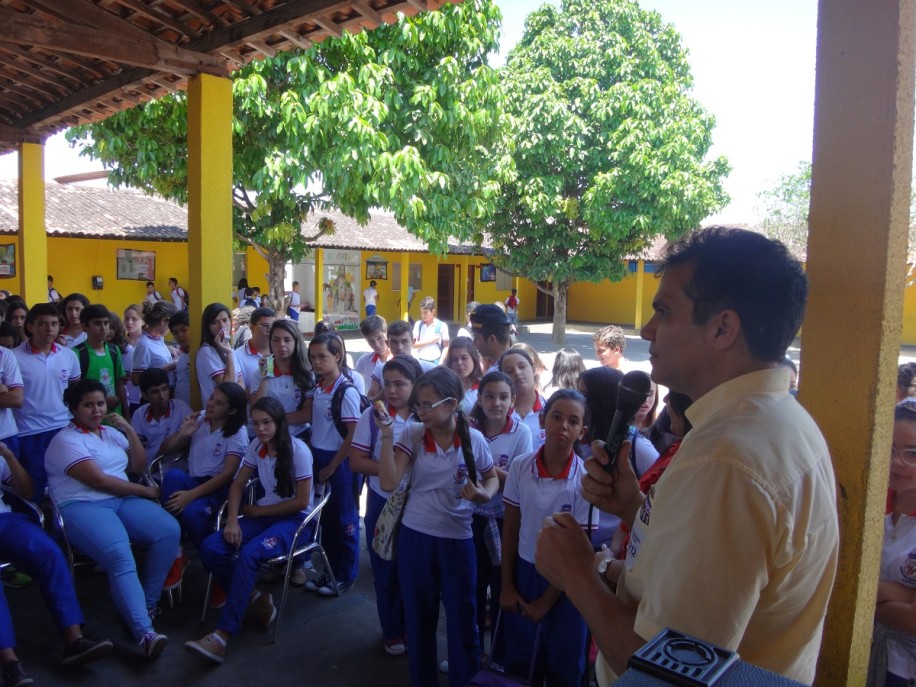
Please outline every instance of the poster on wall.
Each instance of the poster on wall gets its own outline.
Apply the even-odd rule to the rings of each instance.
[[[15,254],[16,244],[0,244],[0,278],[12,278],[16,276]]]
[[[496,282],[496,267],[492,264],[482,264],[480,267],[480,282]]]
[[[322,296],[324,300],[324,316],[326,321],[337,329],[357,329],[360,319],[360,296],[358,287],[360,274],[360,251],[324,250],[324,268],[322,276]]]
[[[118,279],[129,280],[155,281],[155,251],[138,251],[126,249],[119,249],[116,254],[117,266],[116,274]]]

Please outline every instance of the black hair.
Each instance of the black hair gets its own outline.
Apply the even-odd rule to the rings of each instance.
[[[276,483],[275,493],[282,498],[288,499],[293,497],[295,493],[295,480],[294,475],[292,439],[290,435],[285,411],[281,403],[273,397],[264,396],[252,405],[252,413],[256,410],[264,412],[271,418],[275,426],[275,433],[273,439],[277,454],[274,472]]]
[[[334,327],[322,320],[316,323],[313,332],[316,337],[325,334],[335,331]]]
[[[582,355],[574,349],[570,348],[562,348],[557,352],[552,369],[552,375],[550,381],[550,385],[558,389],[576,389],[579,375],[586,370]]]
[[[515,395],[515,388],[512,379],[506,374],[500,371],[491,371],[482,377],[478,384],[478,400],[470,412],[470,418],[476,423],[478,427],[483,427],[486,421],[485,414],[480,403],[480,399],[487,386],[494,383],[502,382],[508,385],[510,391],[513,396]]]
[[[216,386],[214,391],[217,390],[224,394],[229,402],[229,409],[236,411],[228,415],[222,427],[222,433],[225,438],[231,437],[242,427],[247,423],[247,405],[248,397],[246,391],[238,384],[234,382],[223,382]]]
[[[67,388],[64,392],[63,398],[65,403],[72,413],[74,412],[84,397],[90,393],[101,392],[105,397],[107,394],[105,386],[100,382],[96,380],[87,378],[83,378],[78,381]]]
[[[12,337],[14,341],[18,338],[18,333],[14,327],[9,322],[3,321],[5,322],[0,322],[0,337]]]
[[[778,362],[785,357],[786,350],[801,326],[808,292],[807,278],[799,261],[792,256],[784,244],[757,233],[735,228],[716,226],[694,232],[670,248],[657,273],[661,275],[668,269],[684,265],[693,266],[692,275],[684,291],[693,303],[693,323],[702,324],[715,314],[727,309],[734,310],[740,319],[741,329],[749,351],[757,359],[769,362]]]
[[[60,312],[65,314],[67,304],[72,301],[77,301],[81,303],[83,307],[87,307],[91,304],[89,300],[83,293],[75,292],[70,294],[65,298],[60,301]]]
[[[421,301],[419,306],[421,309],[434,310],[435,308],[435,300],[429,296],[425,296]]]
[[[413,386],[408,404],[412,409],[417,403],[417,392],[423,388],[430,388],[442,399],[451,397],[456,400],[456,429],[461,445],[462,452],[468,472],[468,479],[477,486],[477,467],[471,444],[470,425],[468,417],[460,407],[464,394],[463,384],[455,372],[446,367],[438,366],[427,371],[419,377]]]
[[[118,348],[123,353],[125,352],[128,342],[126,329],[123,322],[117,313],[109,310],[108,315],[111,335],[109,341],[114,346]]]
[[[916,362],[908,362],[898,366],[897,387],[900,393],[903,397],[916,396]]]
[[[692,401],[690,397],[682,393],[673,391],[669,391],[667,395],[667,400],[666,404],[672,408],[683,420],[685,427],[685,434],[692,429],[692,425],[687,417],[686,412],[688,408],[692,405]]]
[[[273,309],[265,307],[259,307],[250,312],[248,319],[249,324],[252,326],[256,325],[258,321],[264,318],[276,318],[276,313]]]
[[[580,375],[579,379],[585,387],[586,407],[586,413],[585,424],[589,427],[588,436],[592,439],[604,439],[609,431],[617,406],[617,389],[620,381],[624,375],[618,370],[601,366],[588,369]]]
[[[451,357],[453,351],[466,351],[472,360],[472,371],[470,375],[470,386],[477,384],[482,376],[480,355],[475,346],[472,339],[465,337],[459,337],[452,340],[450,344],[445,365],[449,365]]]
[[[169,318],[169,329],[172,330],[179,326],[190,326],[190,319],[189,312],[185,310],[180,310]]]
[[[158,367],[150,367],[142,372],[139,377],[138,384],[141,391],[145,395],[149,389],[155,386],[165,385],[169,385],[169,376],[165,371]]]
[[[210,324],[224,311],[231,322],[231,313],[227,306],[220,303],[210,303],[205,308],[202,314],[201,321],[201,333],[200,346],[202,347],[206,345],[212,347],[216,352],[223,363],[225,364],[228,353],[215,344],[215,337],[210,330]]]
[[[293,354],[291,358],[291,367],[290,372],[297,387],[301,390],[303,400],[305,397],[305,393],[314,388],[314,378],[300,331],[294,321],[282,319],[277,319],[272,323],[269,333],[269,340],[277,329],[281,329],[293,337],[295,344]]]
[[[387,324],[385,319],[378,315],[372,315],[363,319],[359,325],[359,330],[363,337],[368,337],[378,332],[387,333]]]
[[[585,419],[584,415],[587,413],[588,405],[587,399],[582,393],[575,389],[571,388],[562,388],[553,393],[546,403],[542,412],[545,416],[556,402],[562,400],[570,400],[581,404],[583,409],[583,424],[585,424]]]
[[[80,313],[80,323],[87,326],[92,320],[101,319],[110,319],[110,312],[106,306],[99,304],[92,304],[84,307]]]
[[[396,371],[413,382],[417,380],[424,372],[422,367],[417,359],[409,355],[397,355],[383,365],[382,374],[389,371]]]
[[[399,336],[405,333],[411,333],[412,329],[410,324],[404,320],[396,320],[388,323],[387,334],[389,336]]]
[[[621,353],[626,349],[626,337],[621,327],[614,325],[608,325],[596,331],[593,335],[593,342],[595,345],[600,344],[610,349],[619,348]]]
[[[56,303],[38,303],[29,308],[27,312],[25,323],[27,325],[33,324],[38,317],[47,316],[51,316],[56,318],[60,318],[60,311]],[[10,313],[18,308],[14,306],[10,308]],[[25,307],[24,302],[21,307]]]
[[[248,287],[248,283],[247,279],[243,277],[239,279],[237,286],[237,290],[240,290]]]

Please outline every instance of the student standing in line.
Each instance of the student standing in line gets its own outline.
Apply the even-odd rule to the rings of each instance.
[[[169,285],[171,293],[171,299],[177,310],[187,310],[188,304],[188,298],[187,293],[179,284],[177,278],[171,277],[169,280]]]
[[[425,297],[420,304],[421,320],[414,323],[413,332],[413,344],[416,356],[422,361],[436,365],[444,364],[447,357],[449,345],[449,335],[447,325],[436,318],[435,301],[430,297]]]
[[[191,406],[191,375],[190,352],[190,336],[189,315],[187,311],[180,311],[169,317],[169,330],[178,349],[174,374],[174,397]]]
[[[366,315],[368,317],[376,314],[377,304],[380,300],[378,292],[376,289],[377,283],[375,280],[371,280],[369,286],[363,291],[363,297]]]
[[[515,414],[527,425],[532,434],[533,448],[538,449],[545,441],[545,432],[540,423],[540,414],[545,404],[545,400],[538,390],[535,373],[535,364],[531,357],[526,351],[514,348],[505,352],[498,360],[499,371],[504,372],[512,379],[516,394]]]
[[[307,393],[314,387],[314,379],[306,353],[306,346],[295,324],[287,320],[275,320],[270,327],[269,339],[270,345],[270,356],[263,357],[259,362],[261,375],[255,392],[249,400],[252,408],[257,401],[266,396],[274,398],[280,402],[287,414],[287,426],[292,436],[299,437],[305,432],[308,426],[303,410]]]
[[[373,383],[372,377],[373,371],[393,357],[388,344],[387,323],[383,317],[376,315],[364,318],[359,325],[360,332],[372,350],[362,355],[357,361],[354,367],[355,372],[359,373],[363,378],[368,391],[367,395],[371,401],[381,397],[381,384]]]
[[[251,338],[236,349],[236,360],[244,382],[243,386],[253,395],[257,391],[261,378],[261,371],[260,362],[263,357],[270,354],[270,331],[276,317],[275,311],[268,308],[257,308],[250,313],[249,324]]]
[[[59,336],[61,345],[72,348],[86,340],[86,335],[80,319],[80,312],[90,304],[88,298],[80,293],[71,293],[59,303],[60,309],[60,315],[65,321]]]
[[[81,377],[100,381],[105,387],[109,412],[121,413],[129,422],[130,414],[125,385],[126,374],[122,363],[120,349],[108,343],[110,329],[109,310],[103,305],[94,304],[81,309],[80,320],[87,336],[86,340],[72,348],[80,361]]]
[[[450,345],[445,364],[457,374],[463,385],[465,394],[460,408],[469,415],[478,398],[478,384],[482,376],[481,361],[478,352],[471,338],[456,338]]]
[[[122,352],[122,361],[128,377],[125,384],[126,392],[131,415],[142,402],[139,387],[132,381],[133,361],[133,353],[143,330],[142,307],[136,303],[126,307],[123,313],[123,321],[127,340]]]
[[[168,331],[170,318],[177,312],[172,304],[164,301],[159,301],[155,305],[144,307],[144,313],[143,318],[145,327],[135,347],[131,377],[132,381],[136,386],[139,382],[140,374],[147,369],[157,367],[168,373],[173,377],[177,363],[170,350],[166,345],[164,339],[165,335]]]
[[[241,369],[237,362],[235,353],[230,344],[230,332],[231,316],[227,307],[219,303],[211,303],[204,309],[201,320],[201,338],[195,361],[197,377],[200,390],[201,403],[205,405],[215,386],[224,382],[241,383]]]
[[[474,505],[488,502],[498,491],[499,481],[487,444],[480,432],[469,427],[468,419],[459,406],[463,395],[462,384],[455,373],[444,367],[438,367],[420,376],[413,388],[409,404],[422,423],[409,423],[401,433],[397,446],[393,446],[393,426],[380,426],[381,459],[379,466],[379,478],[381,489],[396,490],[409,467],[410,493],[405,506],[397,544],[398,574],[403,592],[407,633],[410,644],[409,659],[412,687],[435,687],[438,683],[436,639],[440,601],[444,606],[447,620],[450,687],[464,687],[479,668],[481,656],[476,620],[476,560],[471,527]]]

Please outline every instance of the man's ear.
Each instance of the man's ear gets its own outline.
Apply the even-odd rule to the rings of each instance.
[[[717,350],[724,350],[733,346],[741,335],[741,322],[738,314],[735,310],[727,309],[719,312],[712,316],[707,324],[712,338],[712,345]]]

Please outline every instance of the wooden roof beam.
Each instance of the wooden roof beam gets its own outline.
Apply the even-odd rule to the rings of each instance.
[[[1,43],[36,46],[50,50],[87,56],[118,63],[145,67],[160,71],[191,75],[203,72],[223,76],[229,75],[225,60],[175,46],[149,36],[144,40],[124,41],[121,37],[96,29],[73,25],[62,27],[52,27],[40,21],[17,12],[0,9],[0,20],[7,30],[0,36]]]
[[[366,18],[374,22],[378,25],[382,25],[385,23],[383,17],[378,11],[371,7],[367,1],[363,0],[357,0],[353,3],[353,7]]]
[[[80,85],[80,81],[70,73],[58,65],[54,62],[22,48],[16,46],[4,45],[0,44],[0,52],[5,52],[11,55],[15,55],[36,65],[47,71],[55,74],[60,77],[65,81],[76,86]]]
[[[175,19],[168,14],[153,7],[136,0],[113,0],[117,3],[153,21],[158,22],[173,29],[180,34],[188,37],[194,39],[200,36],[199,32],[186,24]]]
[[[343,32],[340,26],[331,20],[315,16],[309,20],[324,29],[329,35],[337,38],[341,37]]]
[[[192,15],[196,16],[211,27],[221,27],[226,26],[228,22],[222,18],[212,13],[198,2],[195,0],[170,0],[175,4],[183,8]]]
[[[42,143],[44,139],[39,133],[29,129],[23,129],[0,124],[0,140],[7,141],[14,143]]]
[[[27,64],[22,60],[16,60],[6,57],[0,52],[0,65],[18,71],[31,77],[34,81],[38,81],[53,87],[55,91],[52,95],[56,99],[66,92],[66,89],[62,88],[59,80],[50,76],[41,70],[35,69]],[[29,84],[37,90],[41,90],[33,84]]]
[[[279,30],[279,35],[286,39],[293,45],[304,50],[307,50],[312,47],[313,43],[306,38],[301,36],[295,32],[290,30]]]

